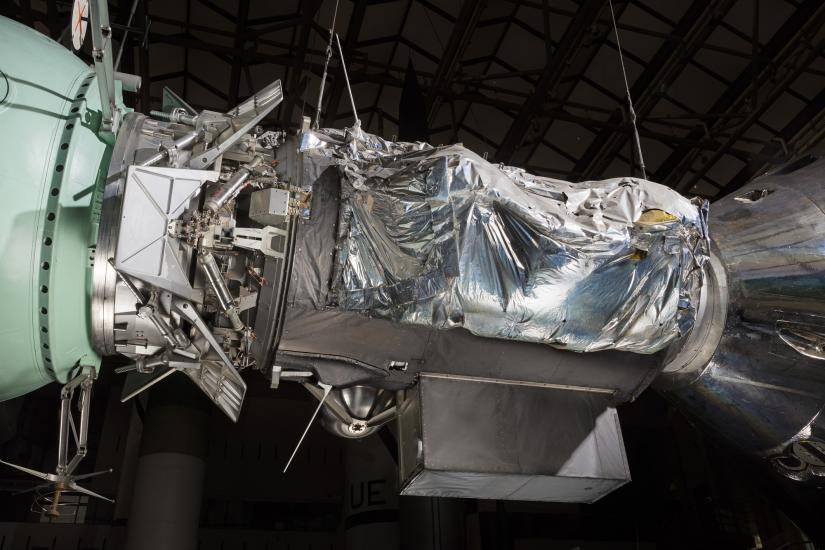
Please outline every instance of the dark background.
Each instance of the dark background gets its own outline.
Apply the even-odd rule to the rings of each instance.
[[[201,549],[285,549],[298,550],[346,548],[347,531],[358,524],[357,504],[368,509],[369,489],[385,513],[362,519],[386,521],[400,531],[405,548],[546,549],[743,549],[818,548],[812,541],[823,541],[823,499],[819,493],[778,477],[751,459],[738,455],[723,443],[705,435],[651,390],[619,410],[633,481],[592,505],[402,497],[395,502],[395,478],[370,472],[374,465],[354,478],[345,465],[355,443],[332,436],[315,424],[287,475],[280,473],[315,404],[300,386],[287,384],[273,392],[262,376],[253,372],[246,376],[250,388],[239,424],[234,425],[196,391],[194,397],[209,415],[206,479],[201,510]],[[98,549],[123,547],[141,429],[148,400],[119,403],[122,379],[108,367],[96,384],[89,456],[81,471],[114,468],[114,472],[88,483],[90,489],[119,499],[114,505],[92,499],[66,511],[58,521],[31,511],[32,496],[11,494],[34,485],[31,478],[4,467],[0,472],[0,548],[4,549]],[[53,384],[27,396],[0,404],[0,458],[46,471],[54,468],[56,449],[58,386]],[[393,458],[378,434],[369,444],[378,459],[391,466]],[[192,385],[182,378],[175,391],[186,391]]]
[[[419,0],[341,0],[336,25],[348,63],[356,107],[365,129],[389,138],[426,139],[436,144],[459,141],[494,160],[517,165],[543,175],[579,180],[639,173],[608,0],[491,0],[487,2]],[[687,193],[716,198],[737,189],[752,177],[819,144],[825,127],[825,4],[819,0],[615,0],[614,5],[649,178]],[[377,476],[373,484],[384,511],[379,519],[397,526],[408,547],[505,549],[702,548],[814,548],[810,540],[825,542],[825,520],[821,492],[783,479],[699,429],[650,390],[619,409],[633,481],[594,505],[578,505],[404,498],[393,500],[392,478]],[[125,42],[121,69],[144,77],[144,90],[126,101],[143,111],[159,107],[163,86],[169,86],[196,107],[224,111],[272,80],[282,79],[287,98],[267,122],[271,126],[295,127],[301,115],[313,116],[335,1],[187,0],[139,0],[130,23],[131,0],[109,4],[116,48]],[[314,405],[301,388],[285,386],[273,393],[256,374],[248,377],[250,393],[238,427],[209,406],[207,474],[201,513],[201,549],[342,548],[355,523],[351,508],[363,500],[364,485],[346,469],[353,445],[314,427],[288,475],[280,472]],[[32,496],[11,494],[31,486],[30,478],[0,468],[0,549],[96,549],[122,547],[141,429],[149,401],[119,404],[121,379],[106,368],[95,390],[91,445],[86,471],[114,467],[114,473],[91,482],[92,489],[119,499],[116,505],[84,500],[57,524],[31,508]],[[55,384],[0,406],[0,458],[47,471],[54,467],[59,388]],[[5,0],[0,12],[67,44],[70,3],[61,1]],[[320,121],[327,126],[351,125],[352,112],[337,58],[333,58]],[[391,461],[391,432],[368,443],[378,460]]]
[[[349,69],[356,107],[365,129],[387,137],[427,133],[434,144],[460,142],[494,160],[521,166],[537,173],[576,180],[626,175],[634,170],[632,136],[608,0],[340,0],[336,24]],[[825,125],[825,59],[821,56],[825,34],[825,6],[818,0],[613,0],[649,178],[710,199],[732,191],[769,166],[784,162],[820,141]],[[269,122],[296,127],[300,114],[314,115],[335,0],[139,0],[109,2],[115,48],[129,28],[120,69],[141,75],[146,84],[136,102],[142,112],[159,105],[163,86],[169,86],[196,107],[223,111],[275,79],[283,81],[286,98]],[[67,43],[70,3],[65,0],[7,0],[0,4],[0,12]],[[352,123],[351,107],[337,57],[332,58],[321,118],[322,125],[341,127]]]

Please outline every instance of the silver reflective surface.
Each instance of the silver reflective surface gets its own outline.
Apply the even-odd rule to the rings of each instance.
[[[386,390],[364,385],[357,385],[344,388],[334,389],[328,396],[323,408],[320,423],[333,434],[345,438],[363,438],[375,432],[388,422],[395,418],[395,410],[390,410],[394,403],[394,393]]]
[[[701,267],[707,257],[706,208],[663,186],[635,178],[576,183],[535,176],[516,168],[493,165],[460,145],[434,148],[422,143],[392,143],[367,133],[328,129],[303,134],[301,148],[306,161],[320,165],[337,164],[342,179],[335,271],[332,282],[331,305],[407,324],[425,325],[440,329],[463,327],[480,336],[549,344],[574,351],[622,350],[653,354],[692,328],[702,280]]]
[[[820,159],[802,167],[786,169],[758,179],[736,193],[714,203],[710,220],[714,256],[708,281],[709,295],[724,300],[724,314],[705,314],[693,334],[707,334],[705,342],[698,342],[692,360],[683,350],[671,350],[671,362],[653,385],[738,447],[773,460],[778,470],[789,477],[825,480],[825,469],[814,475],[807,468],[821,459],[805,459],[805,445],[825,448],[825,424],[821,412],[825,403],[825,363],[820,359],[825,328],[825,187],[823,183],[825,160]],[[724,292],[714,292],[722,284]]]

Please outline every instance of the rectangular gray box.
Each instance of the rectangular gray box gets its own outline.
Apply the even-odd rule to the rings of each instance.
[[[282,223],[288,215],[290,192],[282,189],[269,188],[252,192],[250,199],[249,217],[254,221],[265,226],[270,226]]]
[[[523,384],[498,380],[423,374],[417,386],[407,392],[399,407],[399,468],[403,495],[588,503],[595,501],[629,481],[630,475],[616,410],[609,405],[611,395],[600,392]]]

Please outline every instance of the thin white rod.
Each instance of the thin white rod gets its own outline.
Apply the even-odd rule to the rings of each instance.
[[[291,464],[311,426],[313,423],[331,390],[331,386],[323,384],[320,384],[324,390],[323,396],[310,419],[290,457],[283,471],[285,473]]]

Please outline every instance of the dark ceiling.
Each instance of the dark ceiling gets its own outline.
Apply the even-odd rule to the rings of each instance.
[[[593,179],[638,173],[623,81],[608,0],[448,0],[339,0],[336,28],[348,66],[358,112],[366,129],[389,138],[398,133],[399,103],[410,61],[423,94],[424,110],[433,144],[459,141],[494,160],[523,167],[540,174],[574,180]],[[736,189],[755,175],[816,145],[825,131],[825,3],[820,0],[613,0],[648,176],[684,192],[712,198]],[[276,78],[283,79],[286,98],[277,115],[282,124],[296,125],[300,114],[314,115],[335,0],[138,0],[122,67],[151,80],[142,101],[158,104],[163,86],[171,86],[195,106],[223,110]],[[18,0],[23,4],[7,3],[0,11],[56,37],[64,33],[71,4],[57,1]],[[329,127],[352,124],[351,108],[337,58],[332,58],[321,121]],[[110,7],[116,45],[126,30],[133,0],[121,0]]]

